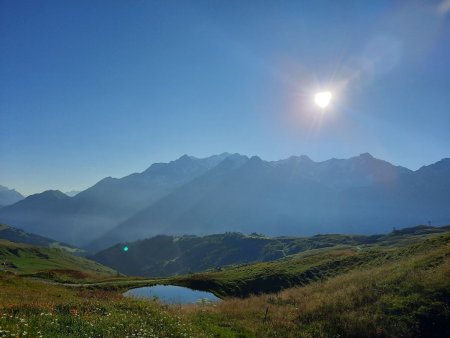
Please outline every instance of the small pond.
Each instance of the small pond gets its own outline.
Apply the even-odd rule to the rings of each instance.
[[[155,286],[135,288],[136,289],[131,289],[124,293],[124,296],[128,297],[145,298],[157,298],[166,303],[171,304],[190,304],[202,302],[213,302],[221,300],[210,292],[193,290],[189,288],[171,285],[155,285]]]

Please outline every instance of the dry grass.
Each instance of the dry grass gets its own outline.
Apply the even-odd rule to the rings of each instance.
[[[295,269],[290,265],[293,260],[285,260],[278,262],[282,268],[277,270],[276,262],[243,267],[233,271],[225,271],[217,274],[232,281],[236,276],[245,278],[245,274],[262,278],[279,271],[287,271],[292,276],[303,271],[302,262],[312,267],[316,261],[324,268],[334,269],[336,261],[345,268],[339,274],[322,281],[311,280],[306,286],[287,289],[279,293],[228,299],[213,305],[169,306],[152,301],[126,299],[114,288],[72,288],[44,283],[14,275],[0,275],[0,337],[124,337],[128,336],[143,337],[339,337],[441,337],[450,336],[450,236],[439,236],[415,245],[361,254],[360,258],[354,250],[317,251],[312,255],[302,255],[302,260]],[[122,279],[110,283],[109,287],[115,283],[123,283]],[[345,265],[348,260],[353,264]]]
[[[18,276],[4,275],[0,277],[0,337],[47,337],[51,338],[90,337],[188,337],[194,338],[207,336],[192,325],[178,317],[174,312],[155,302],[128,299],[113,291],[97,290],[81,290],[68,288],[27,279]]]
[[[204,321],[209,320],[216,321],[217,326],[231,326],[244,328],[253,335],[259,337],[387,337],[438,336],[450,328],[442,321],[450,319],[449,305],[450,285],[450,249],[448,245],[427,254],[373,268],[353,271],[322,282],[317,282],[304,287],[292,288],[276,294],[249,297],[245,299],[229,299],[205,310],[197,307],[183,307],[184,315],[190,318],[200,318]],[[429,332],[428,324],[434,322],[435,332]]]

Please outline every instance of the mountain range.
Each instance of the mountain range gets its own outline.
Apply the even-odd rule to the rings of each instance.
[[[119,242],[141,239],[161,234],[172,235],[195,234],[200,235],[225,232],[262,233],[273,236],[288,235],[302,236],[323,233],[373,234],[418,224],[448,225],[450,218],[450,159],[447,158],[414,171],[376,158],[367,153],[347,159],[332,159],[318,163],[305,156],[294,156],[280,161],[265,161],[258,157],[224,153],[201,159],[185,155],[172,162],[154,164],[142,173],[135,173],[119,179],[108,177],[72,198],[58,191],[48,191],[28,197],[14,204],[0,209],[0,221],[40,235],[47,236],[74,245],[100,249]]]
[[[192,161],[188,156],[184,156],[175,161],[168,163],[155,163],[142,173],[135,173],[119,179],[108,177],[103,179],[91,187],[71,197],[59,191],[49,190],[39,194],[32,195],[14,205],[1,209],[0,218],[3,223],[11,224],[28,231],[57,239],[78,246],[83,246],[132,215],[210,169],[227,156],[223,155],[213,156],[203,160]]]

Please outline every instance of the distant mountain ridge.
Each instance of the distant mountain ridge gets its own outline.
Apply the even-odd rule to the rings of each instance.
[[[67,251],[72,252],[80,252],[80,250],[78,249],[59,242],[53,239],[25,232],[25,231],[6,225],[0,223],[0,240],[5,240],[16,243],[28,244],[38,246],[44,247],[61,248]]]
[[[322,162],[314,162],[305,157],[291,157],[286,160],[267,162],[255,156],[251,158],[239,155],[229,157],[208,172],[134,215],[98,240],[97,247],[101,247],[125,240],[131,240],[161,234],[200,234],[217,233],[222,231],[261,232],[274,236],[281,235],[311,235],[315,233],[375,233],[419,223],[426,223],[430,220],[438,224],[448,223],[450,219],[450,189],[442,187],[441,180],[450,181],[450,166],[445,166],[437,181],[423,180],[422,170],[414,171],[376,159],[367,153],[345,160],[332,159]]]
[[[4,206],[10,205],[15,203],[25,198],[24,197],[24,196],[15,190],[14,189],[10,189],[4,186],[0,185],[0,208]]]
[[[172,162],[154,164],[142,173],[137,173],[118,179],[106,178],[72,198],[54,191],[31,196],[13,205],[0,209],[0,221],[20,227],[26,230],[76,245],[83,245],[95,249],[101,249],[118,242],[140,239],[162,234],[171,235],[194,234],[200,235],[228,232],[261,232],[272,236],[287,235],[311,235],[315,233],[357,233],[366,234],[383,232],[396,227],[400,228],[431,221],[432,225],[447,224],[450,220],[450,159],[444,159],[415,171],[377,159],[367,153],[347,159],[332,159],[316,163],[306,156],[294,156],[280,161],[265,161],[258,157],[224,153],[201,159],[185,155]]]
[[[38,194],[32,195],[13,205],[3,208],[0,213],[0,222],[11,224],[31,232],[50,237],[78,246],[86,244],[148,205],[171,192],[196,177],[201,175],[229,155],[225,153],[203,159],[199,159],[185,155],[174,161],[167,163],[155,163],[142,173],[135,173],[119,179],[108,177],[103,179],[91,187],[79,193],[72,198],[59,191],[51,190]]]

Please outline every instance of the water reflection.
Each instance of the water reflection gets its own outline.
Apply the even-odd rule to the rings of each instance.
[[[221,300],[210,292],[200,291],[189,289],[191,288],[169,285],[155,285],[155,286],[135,288],[124,293],[124,296],[128,297],[145,298],[157,298],[166,303],[171,304],[189,304],[205,302],[213,302]]]

